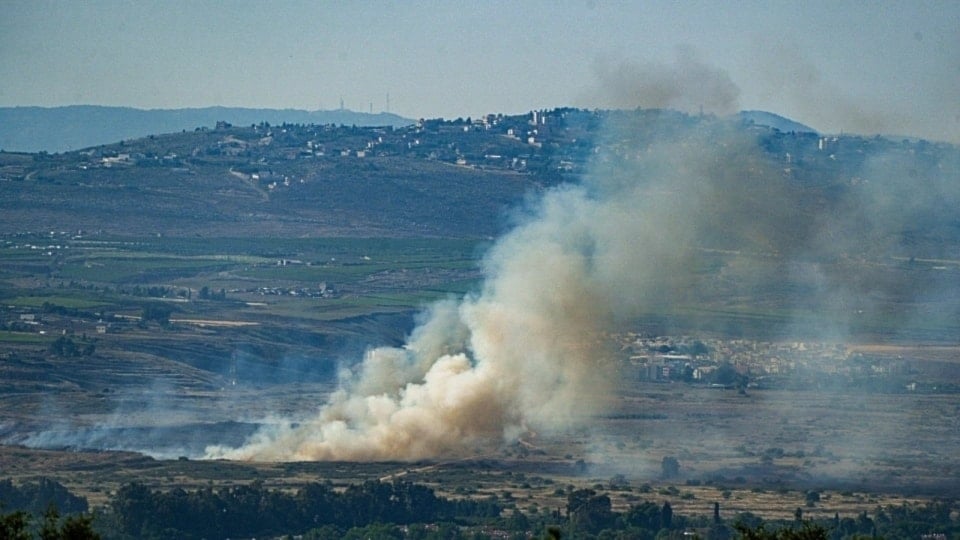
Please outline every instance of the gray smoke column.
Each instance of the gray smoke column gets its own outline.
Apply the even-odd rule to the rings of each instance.
[[[824,328],[831,340],[843,340],[852,317],[873,316],[871,299],[896,298],[916,291],[895,280],[861,279],[866,269],[885,268],[890,256],[927,254],[916,238],[903,243],[903,225],[954,215],[949,204],[935,201],[957,201],[953,161],[942,161],[917,170],[905,153],[899,158],[879,154],[859,168],[868,178],[856,183],[846,180],[830,191],[795,179],[786,156],[765,151],[763,135],[730,122],[666,111],[637,111],[607,115],[591,171],[582,184],[551,188],[519,214],[516,227],[497,242],[484,259],[485,282],[479,291],[458,301],[443,301],[428,311],[403,348],[377,348],[344,377],[342,386],[313,418],[276,422],[239,448],[211,447],[207,457],[261,460],[405,460],[472,455],[492,450],[529,432],[547,435],[578,427],[609,404],[614,365],[604,334],[645,313],[669,312],[671,307],[749,301],[787,312],[814,313],[816,326]],[[736,253],[714,268],[716,252]],[[944,291],[935,284],[922,290],[932,298]],[[923,201],[908,190],[925,185]],[[903,189],[903,201],[889,197]]]
[[[739,104],[740,89],[726,71],[705,62],[690,47],[678,47],[673,62],[665,63],[625,59],[603,58],[596,62],[594,69],[597,85],[581,98],[585,106],[592,107],[629,109],[636,108],[661,108],[695,112],[701,109],[705,112],[716,114],[729,114],[737,111]]]
[[[693,286],[696,275],[687,268],[702,228],[722,220],[739,234],[761,233],[765,226],[763,216],[740,214],[746,194],[764,198],[757,206],[775,203],[776,195],[760,181],[754,187],[740,177],[763,178],[763,166],[743,158],[744,147],[734,137],[717,145],[713,133],[693,131],[683,141],[647,147],[635,166],[602,166],[582,185],[550,189],[517,218],[518,225],[495,244],[483,261],[485,282],[480,291],[459,301],[448,300],[433,306],[403,348],[380,348],[368,352],[363,362],[344,379],[341,389],[311,419],[278,423],[260,432],[240,448],[209,447],[207,457],[258,460],[411,460],[468,455],[493,449],[526,433],[554,434],[578,425],[604,408],[611,393],[612,362],[602,334],[649,306],[665,302]],[[716,185],[725,181],[744,186],[739,189]],[[769,219],[782,218],[782,213],[767,212]]]
[[[544,433],[573,425],[598,409],[598,399],[606,394],[608,360],[598,334],[610,317],[610,288],[597,288],[605,278],[599,244],[602,205],[589,199],[582,187],[553,191],[543,199],[527,222],[499,241],[484,261],[487,278],[482,291],[459,302],[447,301],[434,306],[403,348],[381,348],[370,351],[359,368],[314,418],[294,427],[286,425],[262,432],[241,449],[210,448],[208,456],[260,460],[334,460],[413,459],[461,455],[494,447],[528,429]]]

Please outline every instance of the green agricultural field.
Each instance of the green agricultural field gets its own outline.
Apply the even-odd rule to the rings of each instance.
[[[97,257],[99,258],[74,260],[62,267],[56,275],[62,279],[82,280],[109,283],[130,283],[139,282],[144,283],[164,279],[172,279],[191,276],[206,272],[214,272],[232,268],[232,264],[212,259],[180,259],[164,257],[140,257],[128,258],[121,255],[114,258]]]
[[[20,307],[30,307],[37,308],[41,307],[45,304],[50,304],[60,306],[67,308],[82,309],[95,308],[110,305],[111,303],[100,300],[96,300],[81,296],[40,295],[36,296],[20,296],[3,301],[8,305]]]
[[[45,344],[51,342],[54,338],[48,335],[28,332],[22,332],[0,331],[0,344]]]

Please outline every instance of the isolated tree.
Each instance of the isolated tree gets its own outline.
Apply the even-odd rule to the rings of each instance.
[[[590,489],[578,489],[569,494],[567,507],[569,519],[573,529],[582,532],[596,533],[612,525],[615,517],[612,510],[611,500],[607,495],[599,494]]]
[[[699,340],[695,340],[691,346],[689,351],[691,355],[696,356],[705,356],[710,354],[710,350],[709,347]]]
[[[173,310],[168,306],[160,304],[148,304],[144,306],[141,320],[145,322],[153,321],[165,326],[169,323],[169,318]]]
[[[661,528],[669,529],[672,525],[673,512],[670,504],[667,500],[661,509]]]
[[[741,376],[733,365],[728,362],[723,362],[713,373],[713,382],[717,384],[728,385],[733,385],[741,381]]]
[[[67,357],[78,356],[79,352],[75,343],[69,337],[61,336],[50,344],[49,351],[54,355]]]
[[[649,530],[655,532],[660,529],[661,509],[657,504],[648,501],[637,505],[632,505],[626,512],[623,517],[624,522],[631,527]]]
[[[674,478],[679,475],[680,465],[679,461],[674,456],[665,456],[662,460],[661,466],[663,478]]]

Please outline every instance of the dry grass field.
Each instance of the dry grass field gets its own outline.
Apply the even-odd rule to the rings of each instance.
[[[253,426],[229,421],[241,410],[246,419],[268,412],[304,412],[322,401],[331,386],[292,384],[259,389],[240,389],[227,401],[221,391],[184,393],[160,407],[163,391],[139,408],[129,405],[120,415],[77,402],[73,411],[77,423],[112,425],[96,442],[131,448],[163,440],[167,460],[132,452],[84,450],[78,447],[45,450],[0,445],[1,476],[23,481],[41,476],[53,477],[99,506],[121,485],[134,480],[161,489],[177,486],[187,489],[262,481],[266,486],[294,489],[309,482],[328,481],[340,486],[369,479],[401,479],[426,484],[445,496],[478,498],[494,496],[506,507],[515,507],[531,515],[563,508],[570,489],[585,487],[608,493],[617,509],[645,500],[671,502],[676,511],[686,515],[709,515],[718,501],[725,516],[747,511],[769,518],[790,518],[799,506],[809,516],[854,516],[861,511],[955,494],[960,467],[955,458],[960,441],[957,423],[960,401],[956,396],[931,394],[880,394],[771,390],[720,390],[682,384],[623,382],[607,413],[575,431],[550,437],[530,433],[494,452],[466,458],[413,463],[259,463],[201,460],[169,455],[179,441],[186,452],[220,440],[239,441]],[[678,476],[664,479],[661,463],[669,455],[681,463]],[[3,404],[4,422],[12,421],[13,402]],[[805,498],[810,490],[820,493],[820,501],[808,506]],[[107,438],[142,437],[140,441],[111,440]]]

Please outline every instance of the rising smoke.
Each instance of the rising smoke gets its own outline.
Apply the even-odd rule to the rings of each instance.
[[[272,423],[240,448],[211,447],[207,457],[261,460],[405,460],[466,455],[493,449],[528,432],[555,433],[578,425],[605,406],[613,371],[603,332],[653,306],[696,292],[701,275],[690,270],[701,242],[740,238],[767,249],[785,241],[784,234],[807,236],[790,206],[793,191],[782,183],[766,181],[776,175],[757,155],[756,144],[719,124],[687,130],[679,140],[647,147],[640,159],[597,164],[597,171],[580,186],[563,186],[549,191],[519,217],[519,225],[496,243],[483,262],[486,280],[480,291],[458,302],[450,300],[434,306],[403,348],[381,348],[370,351],[358,368],[345,375],[342,386],[313,419]]]
[[[818,185],[794,175],[792,158],[770,149],[773,139],[729,121],[694,117],[667,111],[638,111],[609,115],[592,170],[580,185],[563,185],[547,191],[518,215],[516,227],[496,243],[482,263],[485,281],[480,290],[462,299],[442,301],[427,312],[404,347],[371,349],[359,365],[343,374],[341,387],[314,417],[272,421],[240,447],[207,447],[206,457],[257,460],[400,460],[477,455],[532,433],[551,434],[575,428],[608,406],[615,364],[603,332],[671,304],[691,305],[719,295],[814,313],[830,339],[843,340],[852,317],[903,293],[902,282],[864,279],[865,272],[882,276],[890,259],[937,250],[938,240],[903,236],[905,226],[952,215],[948,201],[960,199],[949,172],[959,168],[956,162],[933,161],[919,170],[908,152],[897,159],[884,152]],[[718,268],[704,267],[705,253],[736,252]],[[944,292],[942,282],[921,292],[932,297]]]
[[[691,47],[677,47],[673,63],[646,62],[608,57],[598,59],[594,66],[594,74],[597,81],[597,86],[589,91],[579,100],[592,107],[622,109],[645,108],[672,109],[690,112],[701,110],[713,114],[729,114],[737,111],[740,89],[726,71],[704,62]]]
[[[937,62],[935,55],[918,51],[916,65],[903,65],[898,80],[891,81],[890,89],[881,83],[872,95],[846,88],[832,79],[812,61],[799,43],[775,42],[765,39],[756,41],[752,49],[756,66],[752,73],[752,82],[766,107],[784,111],[823,131],[837,133],[883,134],[887,136],[910,136],[954,143],[960,142],[960,116],[954,104],[960,103],[960,63],[956,54],[936,69],[926,73],[916,67],[926,62]],[[894,101],[903,94],[895,88],[908,80],[911,87],[908,108]],[[956,48],[956,40],[951,44],[946,40],[941,43],[941,51]]]

